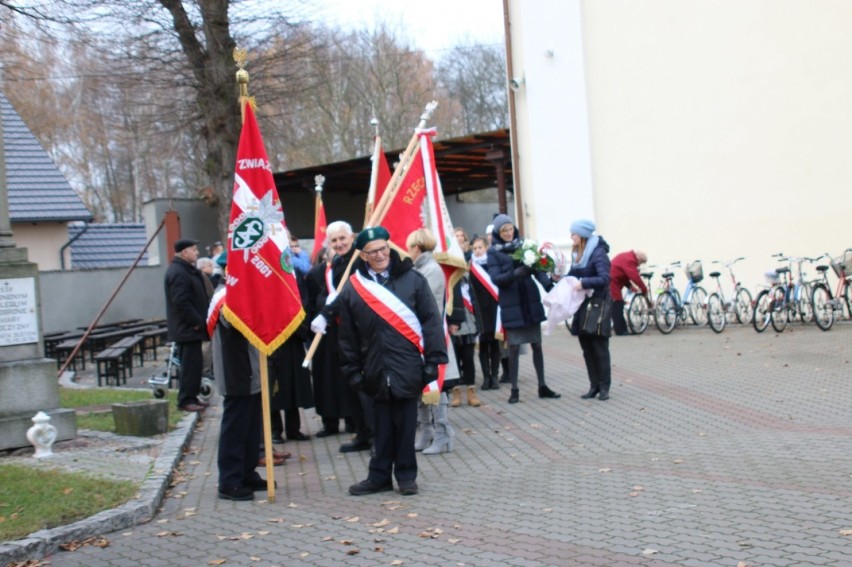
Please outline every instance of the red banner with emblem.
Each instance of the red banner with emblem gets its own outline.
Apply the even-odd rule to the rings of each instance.
[[[268,158],[252,107],[246,103],[244,121],[238,149],[235,171],[234,190],[229,226],[226,283],[227,291],[223,313],[227,320],[243,334],[251,344],[267,355],[275,351],[298,327],[305,317],[294,272],[282,206],[277,194]]]

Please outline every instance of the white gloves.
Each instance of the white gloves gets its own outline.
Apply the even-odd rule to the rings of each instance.
[[[334,291],[330,292],[325,301],[325,305],[329,305],[333,302],[335,301],[339,294],[338,295],[337,291]]]
[[[325,317],[321,314],[311,321],[310,329],[315,333],[321,334],[325,334],[328,323]]]

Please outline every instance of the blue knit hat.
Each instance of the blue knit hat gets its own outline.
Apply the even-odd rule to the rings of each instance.
[[[514,227],[514,222],[508,215],[504,214],[499,214],[494,217],[492,222],[493,228],[492,230],[499,233],[500,228],[507,224],[512,224]]]
[[[596,227],[593,221],[586,219],[581,219],[573,222],[570,226],[570,232],[586,239],[590,238],[595,231]]]

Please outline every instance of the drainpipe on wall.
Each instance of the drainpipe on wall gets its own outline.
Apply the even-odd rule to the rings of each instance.
[[[516,215],[516,223],[520,234],[524,236],[524,219],[523,202],[520,178],[520,164],[519,160],[517,126],[516,116],[515,97],[514,91],[509,86],[509,82],[514,78],[511,35],[511,27],[509,13],[509,0],[503,0],[505,45],[506,55],[506,86],[508,93],[508,97],[510,124],[510,137],[512,170]],[[505,215],[507,211],[501,210]]]
[[[74,242],[82,236],[90,227],[89,222],[84,220],[84,226],[82,230],[77,234],[68,240],[60,249],[60,262],[61,270],[64,271],[66,270],[64,254],[65,250]]]

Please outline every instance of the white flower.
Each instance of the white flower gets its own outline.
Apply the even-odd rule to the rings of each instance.
[[[536,241],[531,239],[528,239],[523,241],[522,248],[526,250],[537,250],[538,246]]]
[[[529,267],[533,266],[536,262],[538,258],[536,252],[528,249],[524,252],[522,261],[525,265]]]

